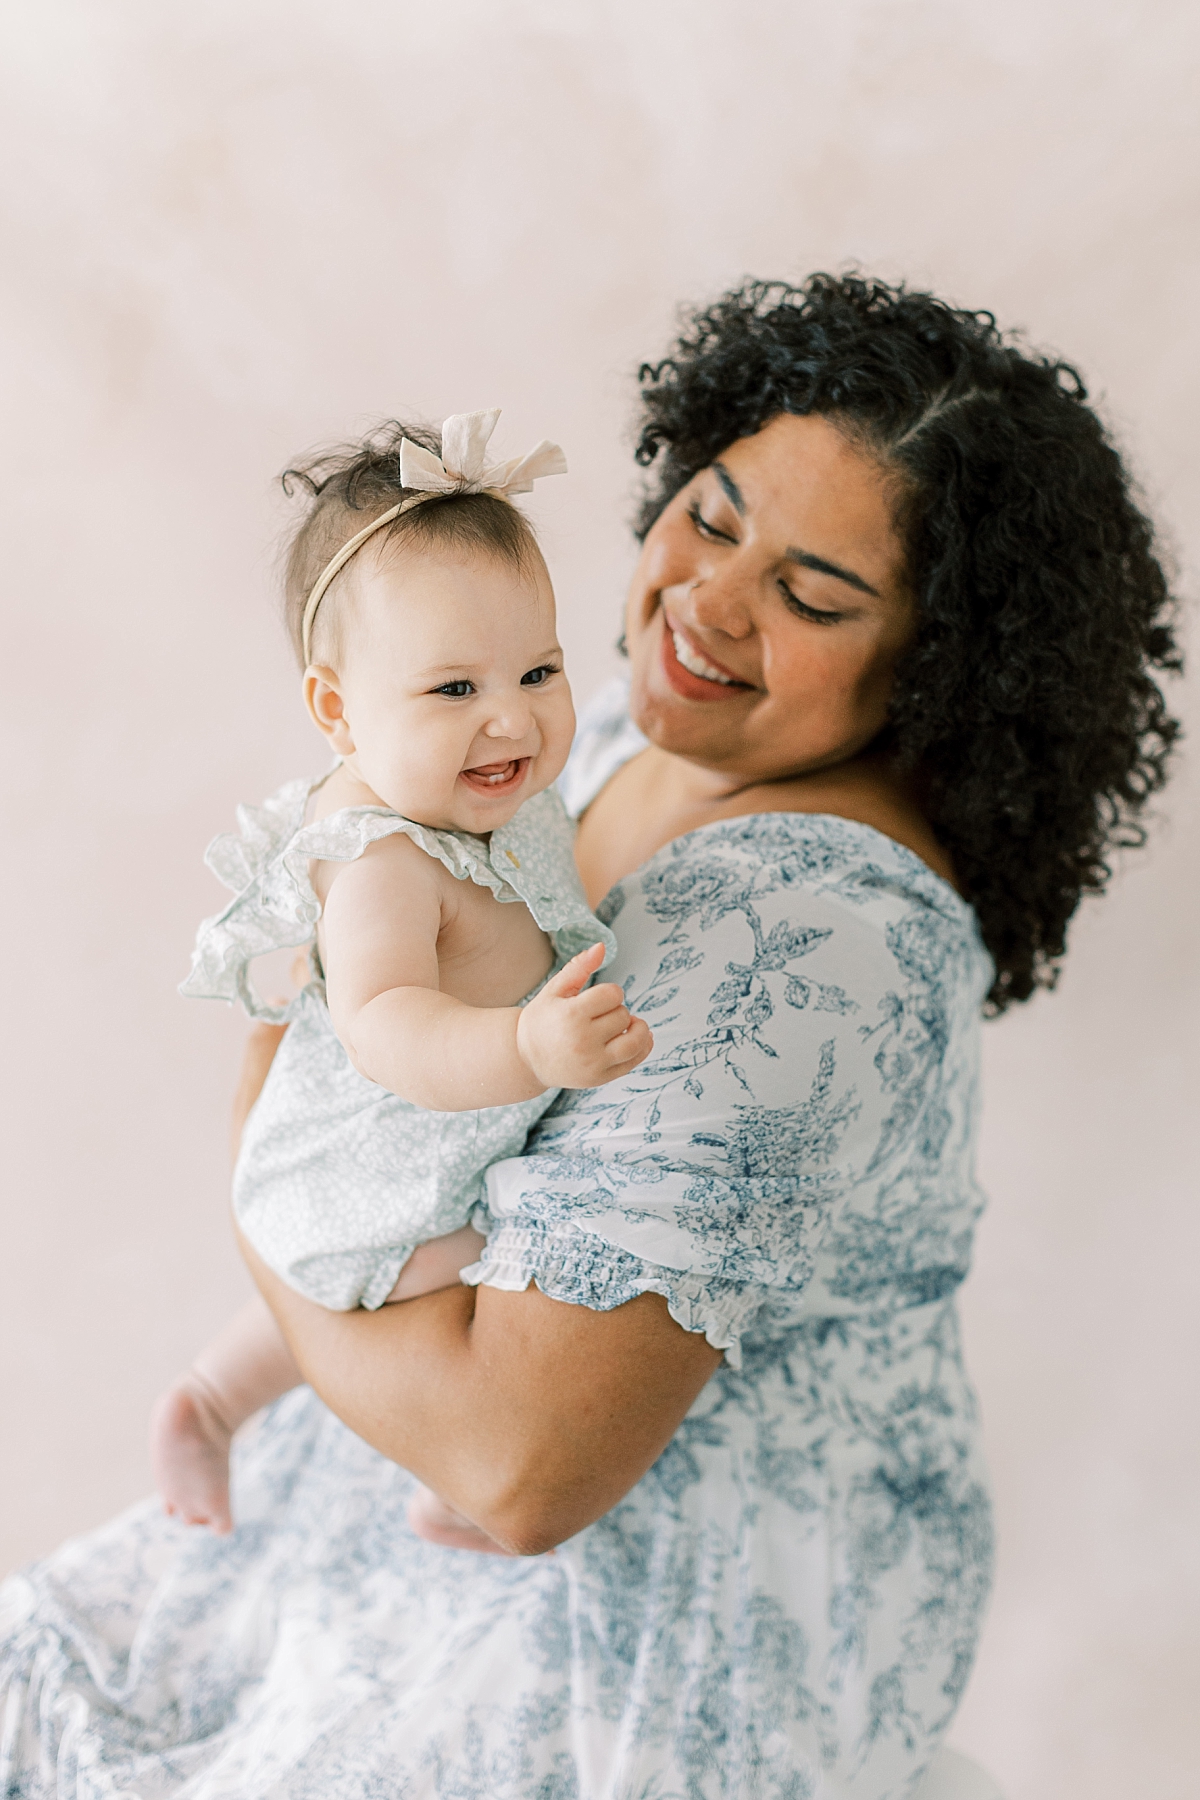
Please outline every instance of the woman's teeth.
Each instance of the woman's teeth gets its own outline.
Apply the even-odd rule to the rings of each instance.
[[[687,641],[677,630],[671,630],[675,654],[680,664],[690,672],[705,679],[725,685],[735,685],[734,679],[707,662]]]

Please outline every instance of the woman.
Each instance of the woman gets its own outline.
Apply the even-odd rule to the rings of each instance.
[[[368,1314],[324,1313],[251,1265],[320,1401],[303,1390],[269,1413],[241,1457],[235,1539],[189,1535],[141,1508],[8,1586],[8,1793],[271,1796],[889,1796],[910,1795],[949,1722],[970,1667],[991,1567],[988,1500],[953,1306],[981,1201],[972,1176],[979,1018],[1051,984],[1078,897],[1105,884],[1107,846],[1137,837],[1136,812],[1162,780],[1174,731],[1151,671],[1176,666],[1152,535],[1073,371],[1006,346],[987,315],[957,314],[929,296],[817,275],[801,288],[748,286],[692,320],[669,361],[642,371],[646,411],[638,458],[655,471],[626,618],[630,689],[600,697],[568,773],[582,874],[620,941],[619,978],[656,1031],[655,1056],[619,1086],[564,1097],[520,1157],[492,1170],[483,1281]],[[486,1558],[418,1540],[404,1526],[410,1471],[512,1554]]]

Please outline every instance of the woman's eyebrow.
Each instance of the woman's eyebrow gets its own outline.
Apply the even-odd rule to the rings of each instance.
[[[852,587],[880,599],[878,591],[854,572],[813,554],[790,546],[784,553],[787,559],[800,565],[843,581]],[[745,514],[745,501],[740,489],[726,467],[717,459],[710,467],[739,516]]]
[[[743,515],[745,511],[745,502],[741,491],[727,469],[719,460],[715,460],[711,467],[719,482],[738,514]]]
[[[876,589],[855,573],[815,555],[794,547],[789,547],[784,554],[787,559],[802,566],[838,579],[856,589],[877,598],[881,597]]]

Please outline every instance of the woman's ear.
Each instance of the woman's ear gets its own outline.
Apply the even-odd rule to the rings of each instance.
[[[337,755],[344,757],[353,754],[356,748],[344,707],[343,697],[336,672],[327,666],[310,665],[304,672],[302,687],[304,702],[311,718]]]

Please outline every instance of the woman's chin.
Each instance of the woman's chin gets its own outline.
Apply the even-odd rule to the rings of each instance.
[[[662,750],[708,761],[708,750],[714,765],[727,763],[731,746],[738,738],[738,719],[748,703],[763,699],[760,691],[742,683],[707,680],[683,666],[675,653],[672,640],[659,611],[631,647],[630,717],[641,733]]]
[[[632,679],[628,712],[634,725],[653,744],[662,751],[721,767],[727,765],[737,742],[738,700],[744,701],[752,691],[740,689],[722,705],[711,707],[687,701],[664,680],[657,668]]]

